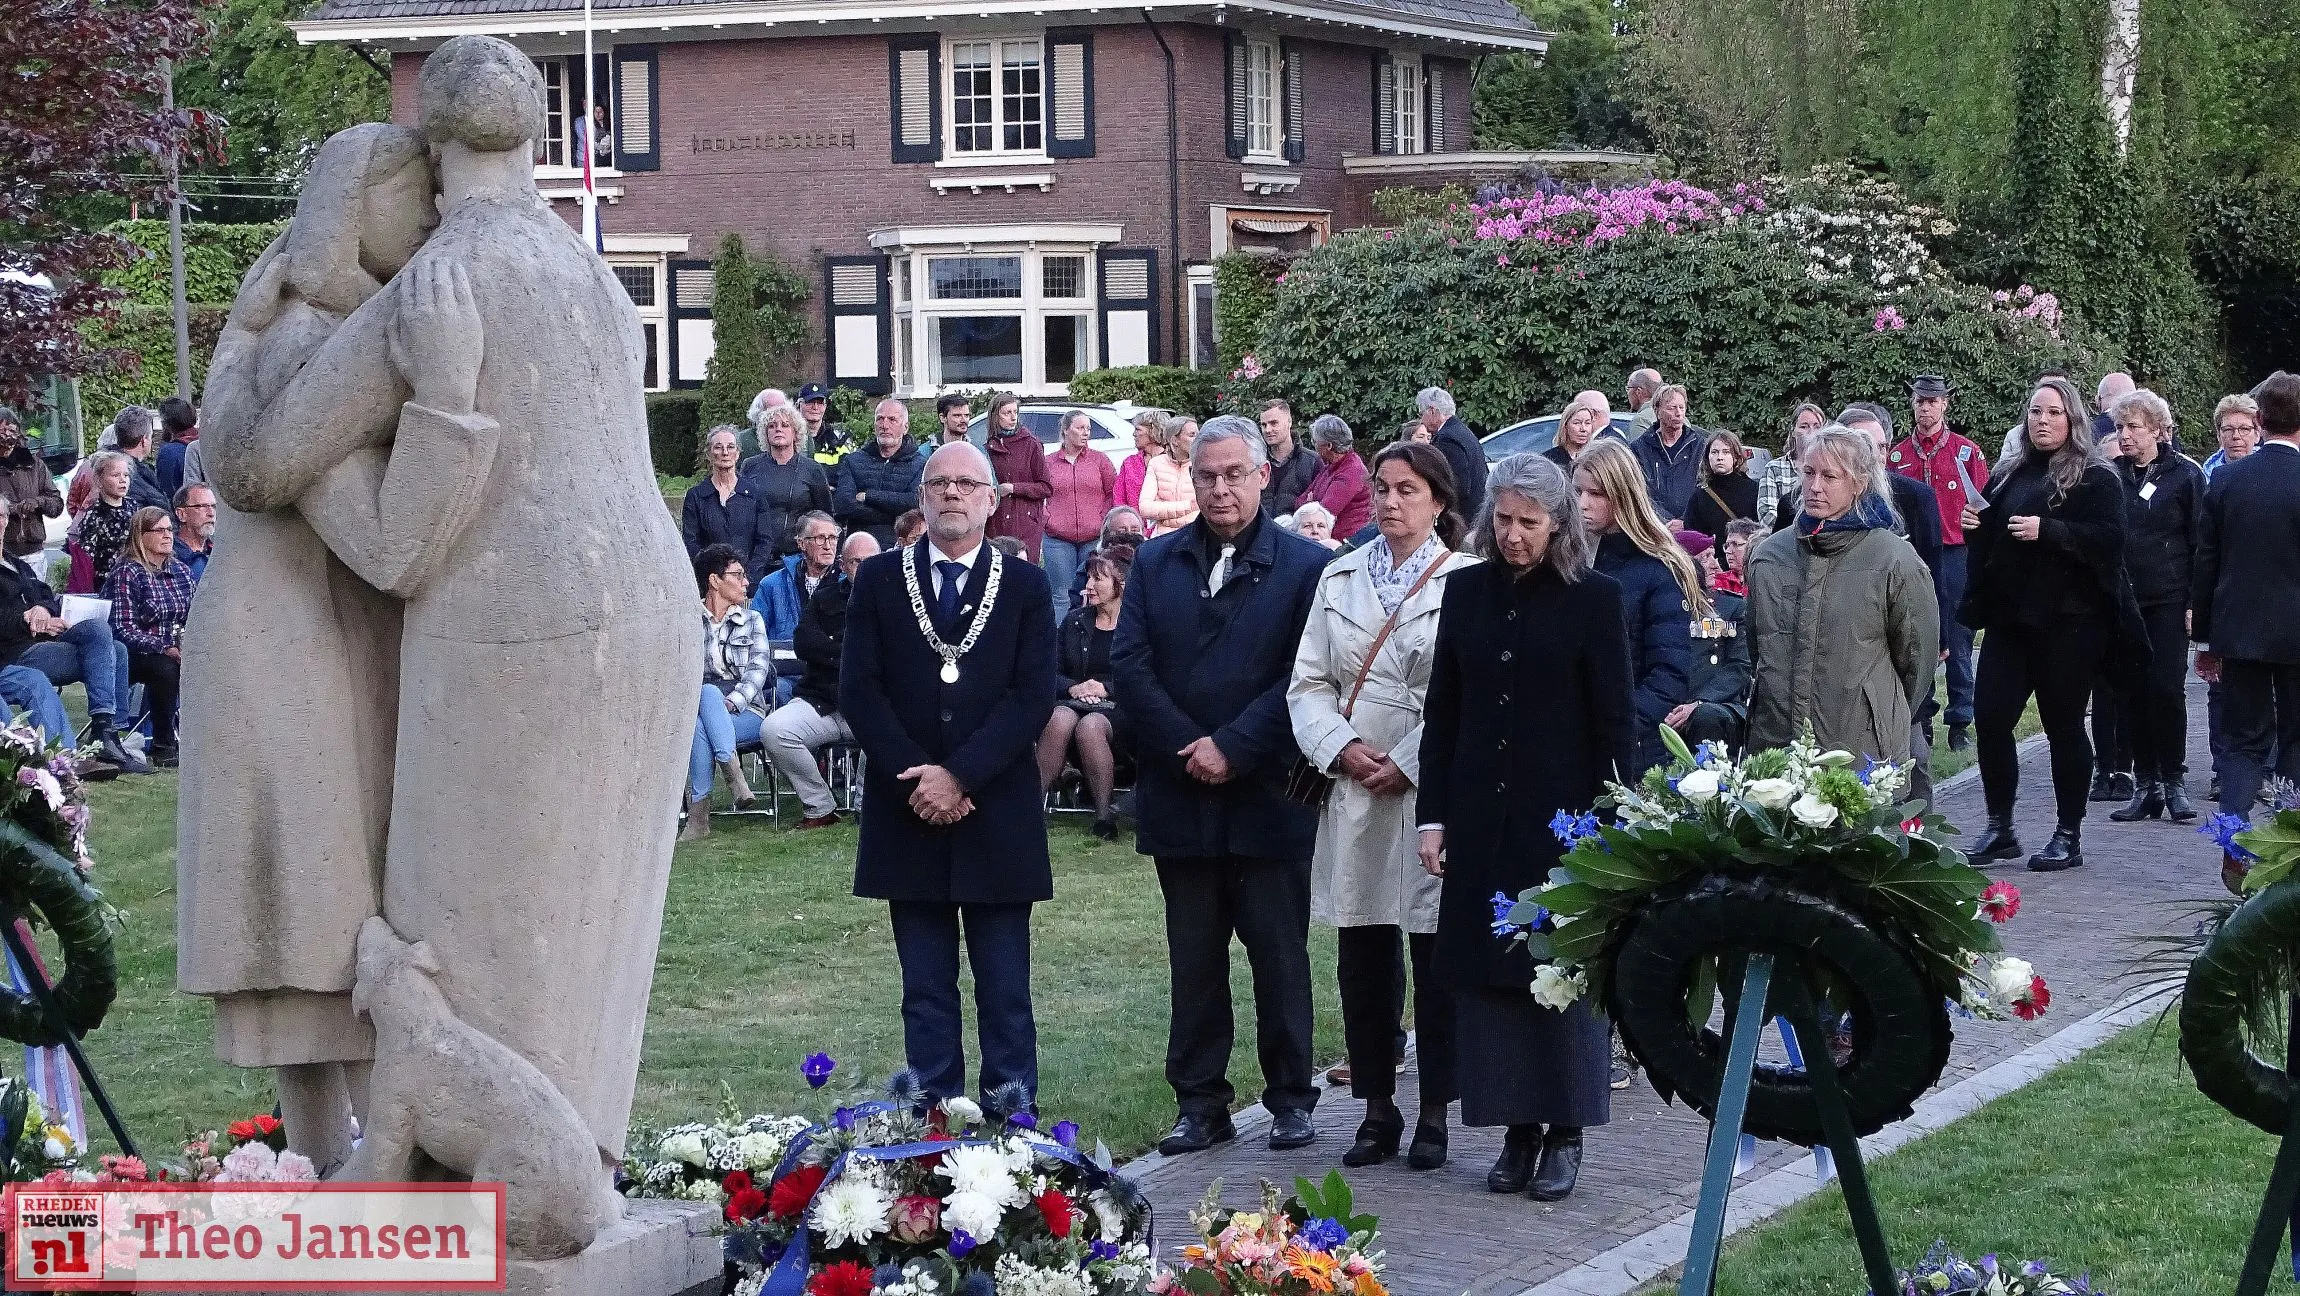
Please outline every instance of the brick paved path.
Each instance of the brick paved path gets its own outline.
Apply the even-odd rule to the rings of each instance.
[[[1409,1172],[1400,1159],[1349,1174],[1360,1208],[1380,1215],[1394,1290],[1406,1296],[1509,1296],[1693,1208],[1707,1124],[1682,1106],[1666,1106],[1642,1080],[1614,1098],[1612,1124],[1588,1133],[1584,1168],[1575,1197],[1552,1206],[1485,1192],[1482,1180],[1499,1150],[1501,1131],[1453,1129],[1450,1164],[1434,1173]],[[2010,948],[2035,963],[2054,988],[2053,1011],[2037,1023],[1959,1021],[1945,1084],[1959,1080],[2116,999],[2131,984],[2120,975],[2136,950],[2136,937],[2180,926],[2186,902],[2218,892],[2217,853],[2189,827],[2158,820],[2125,826],[2107,821],[2108,804],[2094,804],[2086,820],[2086,867],[2056,874],[2032,874],[2015,862],[1997,868],[2021,887],[2024,910],[2005,931]],[[1201,1154],[1143,1165],[1139,1179],[1157,1206],[1162,1239],[1171,1249],[1187,1241],[1186,1211],[1218,1177],[1233,1205],[1258,1200],[1260,1180],[1289,1184],[1297,1173],[1316,1177],[1336,1166],[1362,1115],[1362,1105],[1338,1090],[1327,1092],[1317,1112],[1320,1140],[1308,1149],[1282,1153],[1266,1149],[1264,1128],[1247,1128],[1238,1141]],[[2042,742],[2024,752],[2018,825],[2025,847],[2039,849],[2050,834],[2053,814]],[[1941,808],[1971,841],[1985,822],[1980,785],[1970,776],[1941,792]],[[2204,749],[2203,690],[2191,680],[2191,791],[2203,813],[2210,763]],[[1802,1149],[1762,1143],[1760,1169],[1771,1169],[1806,1156]],[[1414,1084],[1401,1076],[1398,1097],[1412,1128]]]

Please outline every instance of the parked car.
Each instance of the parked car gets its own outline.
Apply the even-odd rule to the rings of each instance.
[[[1561,420],[1559,415],[1552,414],[1520,421],[1482,438],[1481,443],[1489,464],[1518,453],[1542,453],[1554,446]],[[1615,412],[1608,430],[1600,435],[1611,435],[1624,441],[1632,439],[1630,415]]]
[[[1073,409],[1085,411],[1095,426],[1089,447],[1103,454],[1117,467],[1134,452],[1132,419],[1142,410],[1130,404],[1098,405],[1059,403],[1035,403],[1026,401],[1020,406],[1021,425],[1050,450],[1060,442],[1059,422],[1064,414]],[[976,414],[968,426],[968,439],[979,447],[987,446],[987,416],[985,412]]]

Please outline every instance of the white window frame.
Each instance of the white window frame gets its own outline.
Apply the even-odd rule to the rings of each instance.
[[[1031,242],[912,247],[891,253],[896,266],[908,262],[910,297],[893,302],[893,324],[897,337],[896,391],[918,399],[959,384],[941,381],[932,321],[946,316],[1019,318],[1021,333],[1021,380],[1011,386],[1025,396],[1047,397],[1067,395],[1068,383],[1047,380],[1045,333],[1047,320],[1074,318],[1085,320],[1085,347],[1078,359],[1077,373],[1099,368],[1098,248],[1093,244]],[[1020,297],[940,301],[931,298],[931,260],[956,257],[1018,257],[1023,291]],[[1078,297],[1050,298],[1043,293],[1046,257],[1071,256],[1082,258]],[[898,285],[903,272],[895,270]]]
[[[1281,49],[1275,41],[1249,40],[1246,46],[1246,131],[1248,159],[1260,163],[1282,163],[1285,140],[1283,127],[1284,65]]]
[[[1425,66],[1419,54],[1392,54],[1395,153],[1402,155],[1419,154],[1426,152],[1426,101]]]
[[[655,382],[645,388],[652,392],[670,390],[671,366],[667,257],[662,254],[609,254],[606,258],[611,270],[619,268],[648,268],[654,279],[654,305],[648,306],[634,305],[644,328],[654,332],[657,358]]]
[[[945,158],[968,161],[993,160],[1004,162],[1047,159],[1046,143],[1051,127],[1049,119],[1048,54],[1044,31],[958,37],[945,40],[942,55],[943,76],[938,92],[942,97]],[[961,47],[988,46],[990,51],[991,148],[973,149],[960,147],[960,131],[978,129],[981,122],[962,128],[957,121],[955,80],[959,70],[956,53]],[[1004,84],[1008,63],[1005,52],[1009,45],[1033,45],[1039,112],[1035,123],[1039,133],[1038,145],[1009,149],[1004,145],[1007,127],[1030,124],[1022,119],[1009,121]]]

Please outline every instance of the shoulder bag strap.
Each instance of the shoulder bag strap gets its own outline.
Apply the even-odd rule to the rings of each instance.
[[[1728,519],[1732,519],[1738,516],[1734,511],[1715,491],[1711,483],[1703,482],[1702,490],[1718,507],[1721,513]]]
[[[1404,608],[1432,577],[1456,555],[1449,550],[1440,555],[1417,580],[1378,632],[1362,662],[1342,710],[1345,720],[1354,712],[1354,705],[1370,673],[1370,668],[1393,631]]]

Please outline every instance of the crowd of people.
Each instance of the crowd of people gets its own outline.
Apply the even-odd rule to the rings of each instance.
[[[1076,795],[1107,840],[1130,804],[1136,850],[1153,858],[1164,902],[1172,1006],[1166,1068],[1178,1114],[1160,1149],[1179,1156],[1231,1138],[1231,942],[1248,960],[1271,1146],[1314,1140],[1309,925],[1333,926],[1348,1059],[1331,1072],[1368,1105],[1343,1162],[1443,1165],[1453,1102],[1463,1123],[1507,1130],[1488,1187],[1554,1201],[1575,1190],[1583,1138],[1631,1076],[1600,1016],[1538,1004],[1528,955],[1492,937],[1492,898],[1540,882],[1561,853],[1548,822],[1667,759],[1661,729],[1735,748],[1785,745],[1802,734],[1877,761],[1913,762],[1922,799],[1935,735],[1978,755],[1989,820],[1975,853],[2045,871],[2079,867],[2088,800],[2113,792],[2116,820],[2197,816],[2184,782],[2189,651],[2212,686],[2222,806],[2242,812],[2275,762],[2300,765],[2300,627],[2290,609],[2266,614],[2300,565],[2300,495],[2243,463],[2264,442],[2300,449],[2300,380],[2281,375],[2213,410],[2220,449],[2203,465],[2184,456],[2167,403],[2115,373],[2086,396],[2066,375],[2041,375],[1996,455],[1951,426],[1952,383],[1916,375],[1902,412],[1876,402],[1788,411],[1782,455],[1762,461],[1741,437],[1693,423],[1688,389],[1638,370],[1623,427],[1602,392],[1575,396],[1549,449],[1489,464],[1442,387],[1417,394],[1417,417],[1369,457],[1345,420],[1268,402],[1255,419],[1141,413],[1134,454],[1115,466],[1090,448],[1090,415],[1072,410],[1051,450],[1020,427],[1015,397],[991,398],[987,447],[968,443],[969,405],[944,397],[932,446],[914,444],[901,402],[878,405],[871,438],[830,466],[830,509],[794,513],[772,537],[690,531],[711,634],[687,833],[706,833],[714,767],[747,799],[720,711],[761,710],[761,745],[799,790],[807,829],[839,821],[819,763],[831,743],[863,754],[857,893],[890,901],[903,970],[907,1051],[930,1085],[965,1088],[956,971],[965,949],[981,996],[981,1086],[1035,1077],[1027,946],[1029,905],[1051,897],[1044,815],[1048,793]],[[2033,855],[2018,842],[2016,726],[2033,698],[2051,748],[2053,834]],[[802,660],[795,702],[772,704],[737,592],[751,551],[778,565],[751,597]],[[1410,1134],[1395,1094],[1410,988],[1420,1116]],[[746,477],[723,429],[702,492],[738,499]],[[2270,555],[2244,508],[2283,509]],[[786,447],[803,418],[771,422],[760,444]]]

